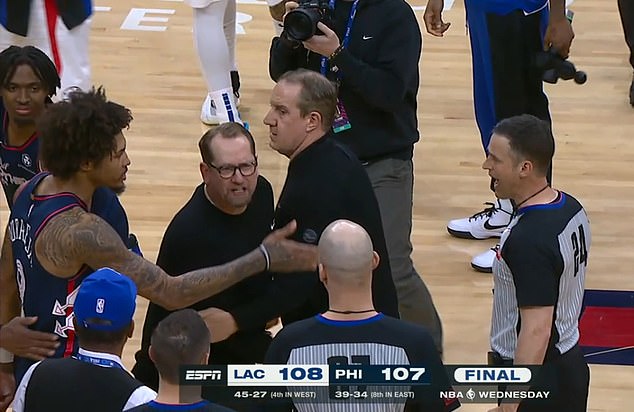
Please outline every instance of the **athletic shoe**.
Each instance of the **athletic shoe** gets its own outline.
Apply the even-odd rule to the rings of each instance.
[[[470,217],[452,220],[447,224],[447,231],[452,235],[456,237],[470,239],[485,239],[493,237],[499,237],[510,222],[513,212],[513,208],[510,200],[504,199],[497,199],[495,203],[485,203],[488,207]]]
[[[494,260],[495,260],[500,246],[497,244],[496,246],[474,257],[471,262],[471,266],[477,271],[487,273],[492,273],[492,268]]]
[[[232,89],[224,89],[209,93],[202,106],[200,120],[207,125],[215,125],[228,122],[235,122],[243,124],[236,106],[234,95]]]

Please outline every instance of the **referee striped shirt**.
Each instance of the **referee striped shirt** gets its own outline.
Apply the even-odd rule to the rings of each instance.
[[[298,412],[400,412],[404,411],[433,412],[451,411],[461,406],[457,399],[441,399],[438,391],[452,391],[449,378],[429,333],[425,328],[414,324],[385,316],[380,313],[364,320],[346,321],[333,321],[320,315],[285,326],[274,339],[266,355],[265,362],[270,364],[307,365],[408,365],[423,366],[430,375],[431,385],[415,386],[381,387],[381,391],[414,391],[414,398],[394,398],[379,400],[369,398],[353,399],[333,399],[332,395],[336,390],[354,392],[371,392],[376,386],[319,387],[303,388],[285,388],[290,391],[314,390],[317,396],[313,402],[294,398],[291,405],[279,405],[266,409],[274,411],[290,411],[293,406]]]
[[[578,343],[579,337],[578,322],[581,311],[587,262],[591,238],[588,218],[581,204],[570,195],[560,192],[558,197],[553,203],[529,206],[519,209],[502,236],[497,256],[493,266],[494,286],[493,310],[490,339],[491,348],[505,358],[513,359],[521,326],[520,307],[554,306],[554,314],[546,357],[565,353]]]

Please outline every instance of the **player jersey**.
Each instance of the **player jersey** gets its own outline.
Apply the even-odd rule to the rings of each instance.
[[[423,327],[407,322],[389,317],[380,313],[367,319],[350,321],[339,321],[331,320],[319,315],[285,326],[276,336],[267,352],[265,363],[272,364],[307,365],[408,365],[425,367],[431,378],[431,384],[427,386],[403,386],[386,388],[395,391],[412,391],[416,393],[415,399],[397,399],[378,402],[361,402],[357,400],[333,400],[330,387],[315,387],[320,403],[293,402],[297,411],[326,412],[340,412],[361,411],[365,412],[440,411],[451,411],[461,406],[457,399],[444,401],[440,398],[439,391],[452,391],[449,379],[429,332]],[[346,391],[365,391],[363,387],[351,385]],[[367,386],[368,391],[375,387]]]
[[[550,340],[546,354],[546,361],[570,350],[579,340],[578,322],[581,312],[588,255],[591,241],[591,235],[587,215],[581,204],[570,195],[560,192],[558,197],[553,203],[534,205],[520,208],[502,235],[498,255],[493,264],[494,286],[493,313],[491,331],[491,348],[506,358],[513,359],[521,326],[520,307],[554,306],[554,312]]]
[[[53,195],[35,195],[35,189],[48,173],[39,174],[27,184],[17,198],[10,215],[8,227],[13,254],[19,294],[22,304],[23,316],[39,316],[37,321],[31,328],[35,330],[58,334],[60,344],[53,356],[59,358],[71,355],[77,348],[73,324],[73,306],[79,284],[90,272],[86,266],[81,268],[72,278],[62,278],[53,276],[43,268],[35,253],[35,244],[39,234],[50,220],[61,213],[76,207],[86,210],[86,204],[72,193],[61,193]],[[17,383],[34,361],[16,356],[14,365]]]
[[[8,120],[7,113],[0,98],[0,118],[2,125],[0,132],[0,178],[7,201],[7,205],[12,205],[14,194],[18,187],[36,175],[39,171],[38,158],[39,146],[38,133],[34,133],[26,142],[19,146],[10,146],[8,139]]]

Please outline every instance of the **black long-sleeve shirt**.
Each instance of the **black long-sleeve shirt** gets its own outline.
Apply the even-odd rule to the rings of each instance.
[[[404,0],[361,0],[358,6],[351,30],[349,45],[329,64],[338,68],[337,72],[328,71],[327,77],[335,81],[340,74],[339,96],[344,106],[352,127],[334,135],[337,140],[349,146],[361,161],[370,161],[385,158],[411,159],[414,144],[419,138],[417,122],[417,96],[419,85],[419,61],[423,44],[419,25],[411,8]],[[290,43],[275,36],[270,51],[269,70],[271,78],[276,81],[284,72],[300,68],[320,71],[321,55],[310,52],[302,46],[292,48]],[[340,1],[335,2],[334,18],[335,24],[334,30],[342,42],[353,1]]]
[[[372,284],[373,298],[376,310],[398,318],[398,303],[390,267],[378,203],[367,174],[357,158],[347,149],[338,144],[328,135],[307,148],[290,162],[286,181],[275,211],[275,227],[282,227],[294,218],[297,222],[297,230],[293,237],[297,241],[316,244],[322,232],[329,224],[338,219],[347,219],[361,225],[367,231],[380,258],[379,266],[374,270]],[[276,274],[270,290],[250,305],[242,306],[231,313],[239,317],[242,313],[257,314],[262,322],[281,314],[284,324],[310,317],[328,309],[328,297],[325,289],[319,280],[317,272]]]
[[[229,215],[216,208],[205,196],[203,183],[196,188],[191,198],[172,220],[165,232],[156,263],[170,275],[176,276],[189,271],[225,263],[244,255],[257,247],[271,230],[273,218],[273,195],[270,183],[264,178],[260,176],[251,201],[246,210],[240,215]],[[228,289],[191,306],[195,310],[217,307],[230,313],[260,296],[271,281],[271,274],[262,273],[248,278]],[[227,340],[213,345],[210,360],[210,364],[218,359],[214,354],[230,352],[225,346],[236,346],[247,347],[245,356],[258,356],[253,349],[254,345],[264,346],[258,335],[263,335],[266,322],[274,317],[263,319],[248,310],[242,310],[238,322],[239,332]],[[143,330],[142,346],[135,356],[137,361],[133,369],[134,375],[148,386],[156,388],[158,382],[158,377],[154,366],[148,355],[148,350],[152,333],[159,322],[171,312],[151,302],[148,307]],[[266,347],[258,348],[262,357]]]

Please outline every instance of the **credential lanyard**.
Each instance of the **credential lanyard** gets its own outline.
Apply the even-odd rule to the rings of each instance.
[[[352,5],[345,32],[344,37],[341,44],[345,48],[347,48],[350,40],[350,35],[358,4],[360,0],[355,0]],[[322,55],[321,60],[321,64],[320,71],[322,75],[326,76],[328,69],[328,58]],[[335,4],[335,0],[330,0],[329,5],[330,9],[334,12]]]
[[[123,366],[119,364],[119,363],[109,359],[98,358],[86,355],[76,354],[74,357],[75,359],[95,365],[118,368],[123,370]]]

